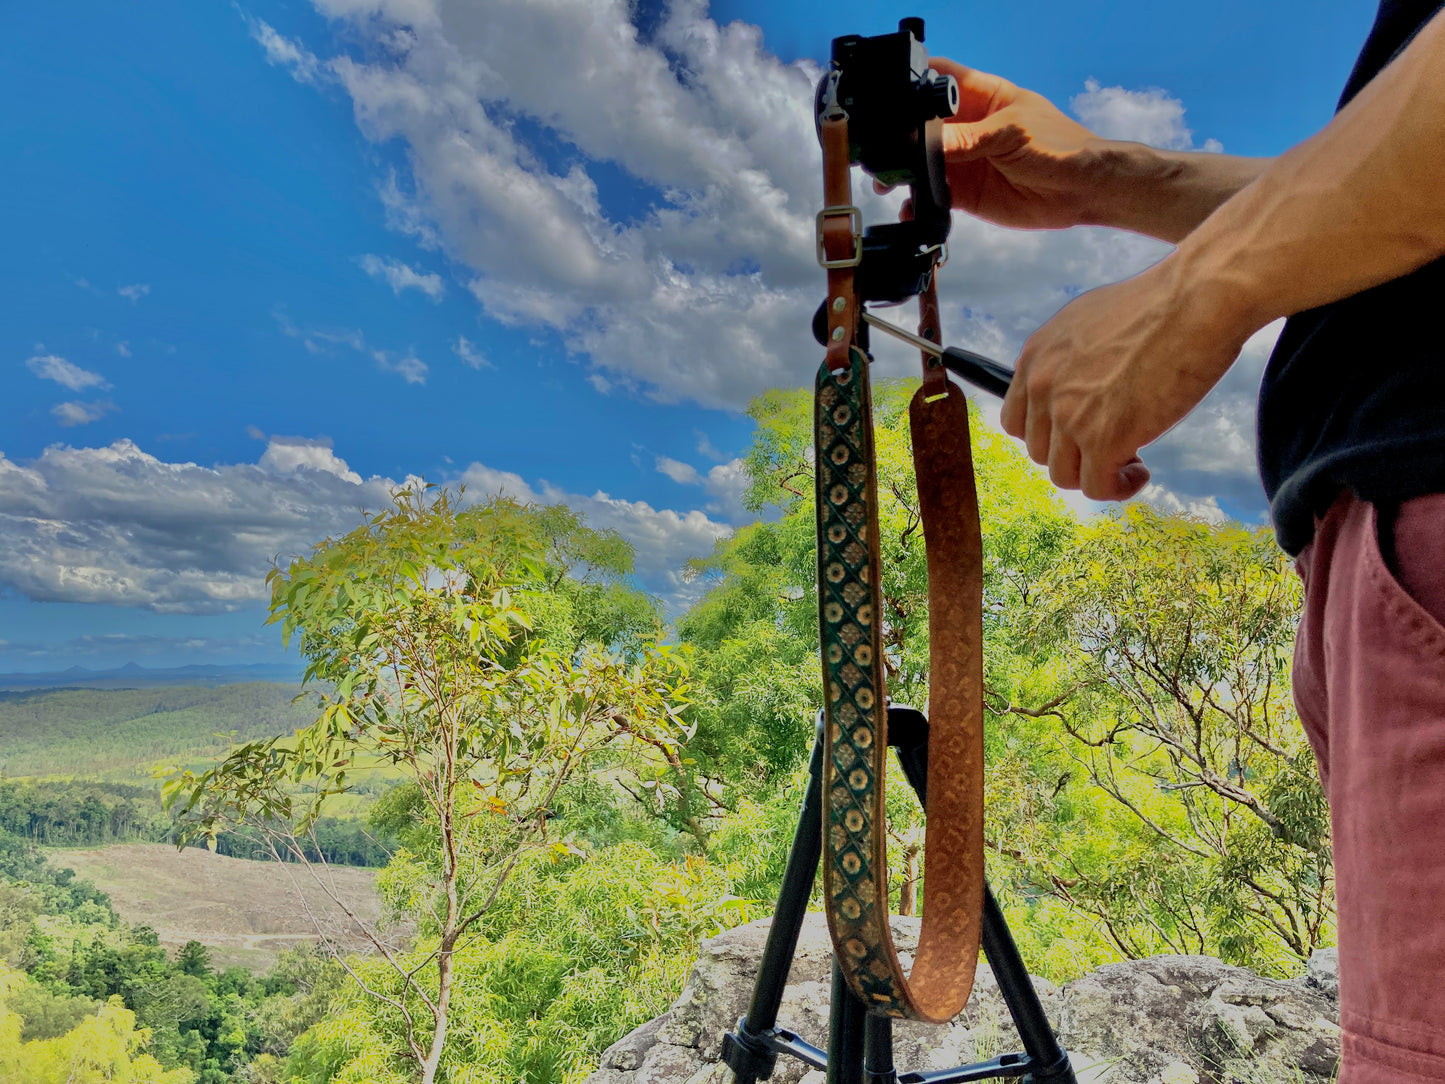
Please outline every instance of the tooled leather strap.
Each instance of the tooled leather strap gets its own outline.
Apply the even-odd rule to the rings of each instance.
[[[851,265],[844,265],[844,224],[855,247],[857,225],[849,207],[846,119],[823,120],[825,211],[819,216],[820,256],[829,268],[829,337],[827,358],[818,373],[815,406],[820,623],[827,741],[823,781],[824,904],[840,968],[852,992],[874,1013],[943,1023],[961,1010],[971,993],[978,950],[983,896],[981,636],[982,557],[965,398],[925,356],[925,383],[909,406],[930,584],[930,726],[923,928],[911,977],[904,976],[888,925],[885,786],[887,721],[881,614],[876,471],[867,356],[855,344],[858,317]],[[938,341],[937,297],[931,284],[921,299],[922,335]]]

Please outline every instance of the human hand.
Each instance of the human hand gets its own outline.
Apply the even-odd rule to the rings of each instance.
[[[1140,492],[1151,476],[1137,452],[1162,435],[1198,404],[1234,361],[1249,332],[1226,324],[1217,309],[1196,302],[1182,286],[1172,260],[1167,259],[1134,278],[1087,292],[1066,306],[1026,342],[1002,408],[1001,423],[1006,432],[1025,441],[1031,459],[1048,467],[1051,480],[1061,488],[1078,489],[1094,500],[1125,500]]]
[[[1041,95],[1018,87],[997,76],[974,70],[942,57],[932,57],[929,64],[940,73],[956,77],[961,100],[956,115],[945,123],[942,131],[947,175],[954,207],[1003,226],[1034,229],[1061,228],[1088,223],[1091,207],[1109,181],[1104,175],[1110,157],[1104,152],[1110,144],[1067,116]]]

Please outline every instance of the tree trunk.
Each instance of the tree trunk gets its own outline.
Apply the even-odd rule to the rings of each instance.
[[[916,892],[919,875],[918,858],[920,847],[915,843],[905,848],[903,857],[904,867],[904,878],[900,891],[899,914],[903,916],[914,916],[916,908]]]
[[[443,947],[438,956],[438,970],[439,986],[436,1007],[435,1027],[430,1048],[422,1067],[421,1084],[433,1084],[437,1071],[447,1035],[449,1002],[452,984],[452,943],[449,935],[443,937]]]

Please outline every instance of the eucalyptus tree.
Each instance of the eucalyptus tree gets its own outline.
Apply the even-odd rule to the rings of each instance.
[[[307,858],[309,833],[327,802],[364,773],[380,774],[398,783],[383,806],[404,840],[379,882],[390,904],[419,923],[414,945],[403,949],[335,897],[385,967],[359,968],[337,952],[363,995],[386,1006],[405,1074],[431,1084],[446,1048],[457,949],[493,905],[524,854],[570,854],[571,844],[548,829],[559,791],[583,773],[656,775],[658,762],[676,761],[688,691],[684,650],[661,645],[646,629],[651,611],[615,590],[631,554],[615,535],[587,530],[567,511],[527,509],[503,500],[468,508],[449,492],[415,488],[398,492],[393,507],[366,517],[359,528],[270,573],[271,618],[308,661],[304,680],[318,703],[316,721],[291,736],[248,742],[202,773],[178,772],[165,785],[166,800],[179,810],[183,841],[212,838],[227,824],[245,823],[266,836],[276,857],[289,856],[329,890],[327,871]]]

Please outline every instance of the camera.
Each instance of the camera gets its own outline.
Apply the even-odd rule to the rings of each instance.
[[[897,32],[870,37],[847,35],[833,39],[830,68],[820,81],[815,100],[815,119],[819,126],[826,111],[840,108],[847,114],[850,162],[861,164],[866,172],[887,185],[909,185],[913,205],[913,220],[867,227],[855,283],[862,301],[899,302],[924,291],[951,224],[949,192],[944,164],[941,125],[958,110],[959,90],[955,79],[929,68],[922,18],[904,18]]]

